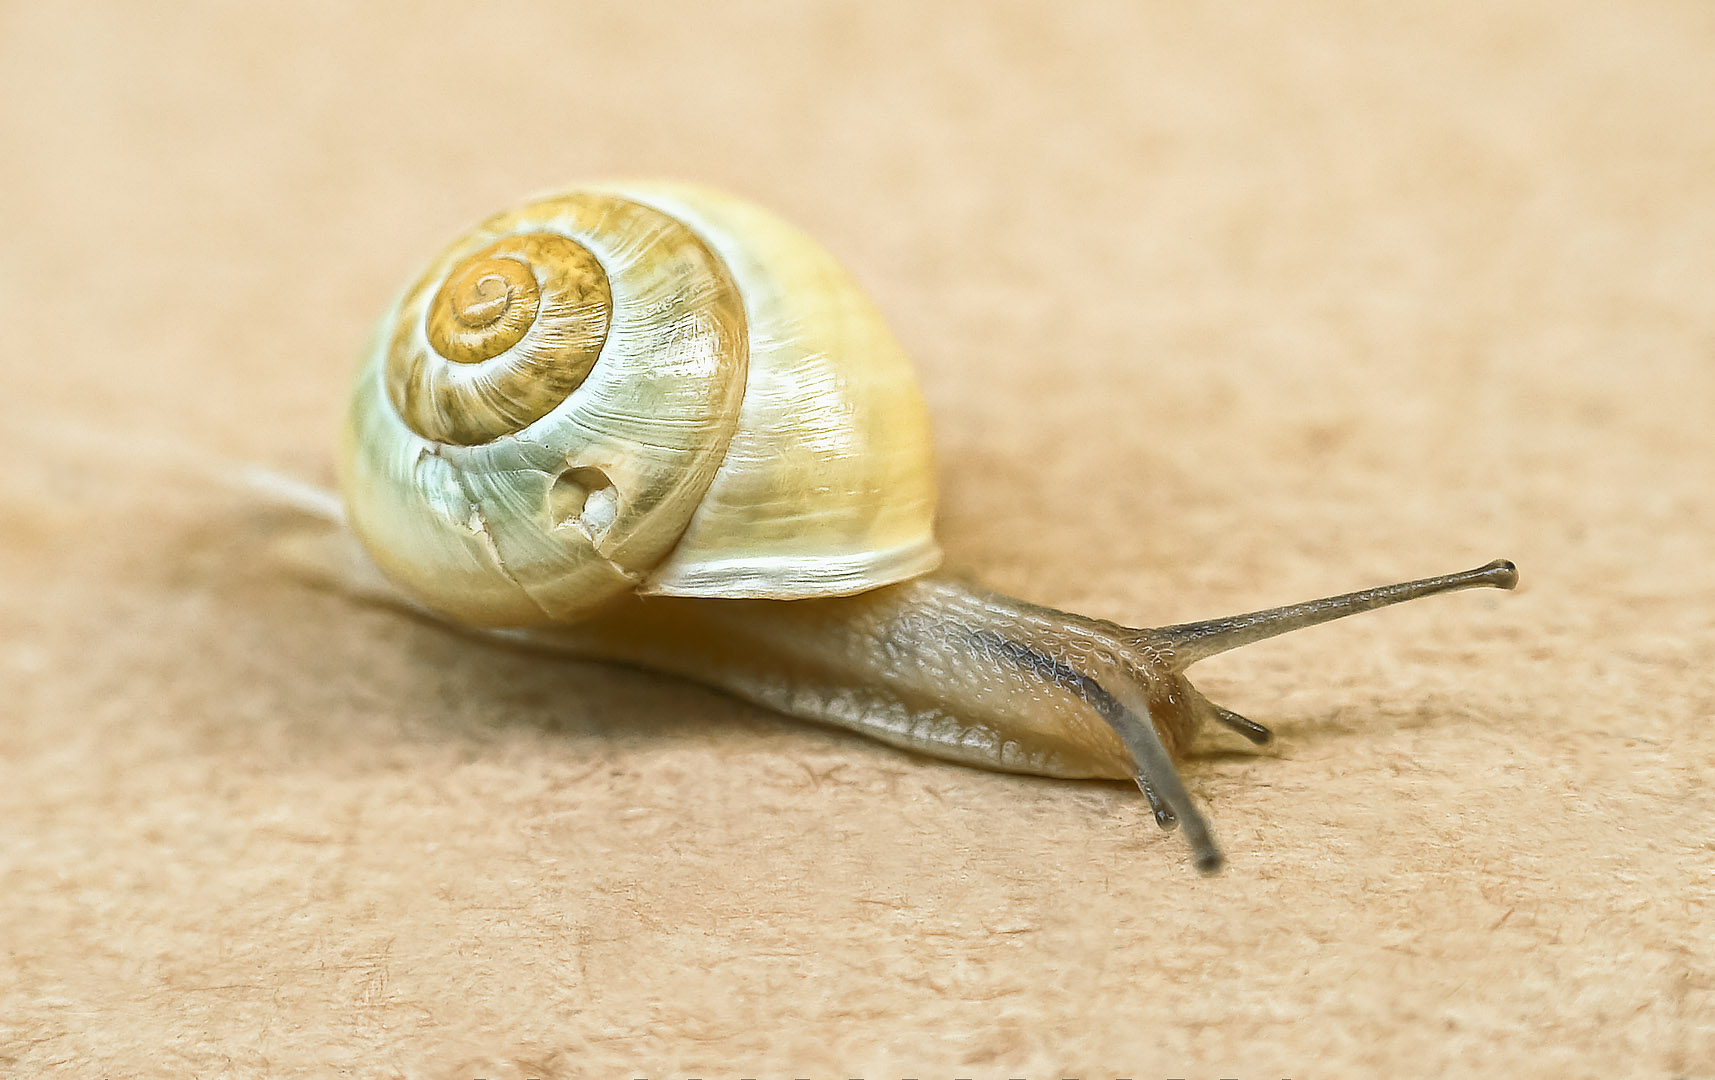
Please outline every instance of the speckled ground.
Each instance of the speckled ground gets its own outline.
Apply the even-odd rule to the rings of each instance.
[[[1275,13],[1093,4],[590,6],[375,5],[12,5],[0,11],[0,446],[0,1073],[8,1076],[721,1077],[1708,1076],[1714,1074],[1715,668],[1715,9],[1701,2],[1328,3]],[[325,481],[346,377],[374,312],[446,235],[520,195],[578,177],[666,174],[727,186],[775,207],[823,239],[868,284],[917,359],[938,432],[944,543],[954,562],[1023,597],[1137,624],[1182,621],[1511,556],[1526,574],[1518,594],[1466,594],[1267,644],[1208,663],[1204,691],[1279,730],[1267,752],[1215,737],[1186,771],[1232,856],[1226,875],[1203,881],[1124,785],[1041,782],[924,761],[654,676],[514,655],[296,584],[261,556],[280,518],[205,478],[202,462],[238,459]]]

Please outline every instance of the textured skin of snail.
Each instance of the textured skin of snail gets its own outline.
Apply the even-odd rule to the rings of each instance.
[[[1208,623],[1141,631],[1028,604],[935,573],[934,474],[927,414],[910,365],[871,302],[824,249],[766,212],[726,195],[680,184],[598,186],[533,199],[491,218],[450,244],[397,300],[375,334],[353,391],[339,464],[349,531],[310,562],[344,588],[532,648],[640,665],[696,679],[790,715],[847,727],[904,748],[992,769],[1066,777],[1137,779],[1162,824],[1182,823],[1201,870],[1218,868],[1222,856],[1173,768],[1200,723],[1213,719],[1260,743],[1268,731],[1206,701],[1182,673],[1201,657],[1286,630],[1428,593],[1513,582],[1511,564]]]

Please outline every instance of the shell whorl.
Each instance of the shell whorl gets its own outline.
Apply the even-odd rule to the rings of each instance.
[[[668,214],[613,192],[585,191],[534,200],[491,218],[452,243],[409,288],[384,322],[350,409],[342,469],[350,520],[383,570],[425,604],[471,622],[505,625],[578,618],[636,585],[674,547],[724,458],[744,393],[748,342],[743,299],[726,266],[691,229]]]
[[[425,277],[405,304],[409,316],[394,334],[387,360],[387,392],[392,403],[411,430],[433,441],[470,446],[519,431],[548,414],[584,381],[600,354],[611,324],[612,296],[607,274],[586,247],[556,233],[531,233],[501,238],[449,268],[431,299],[424,300],[435,279]]]
[[[796,598],[854,593],[923,573],[940,560],[933,537],[934,481],[927,413],[909,363],[869,299],[824,249],[762,209],[705,188],[626,183],[537,198],[487,220],[445,248],[393,306],[373,339],[348,410],[340,470],[351,526],[384,572],[419,603],[468,624],[511,628],[583,619],[626,592],[691,596]]]

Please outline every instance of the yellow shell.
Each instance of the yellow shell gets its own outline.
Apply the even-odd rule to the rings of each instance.
[[[516,627],[580,619],[623,593],[792,599],[857,593],[932,570],[941,557],[932,535],[935,493],[927,413],[908,361],[868,298],[827,252],[773,215],[731,196],[680,184],[631,184],[585,188],[532,200],[489,219],[445,249],[384,317],[356,383],[341,455],[342,484],[352,525],[384,572],[418,602],[469,624]]]

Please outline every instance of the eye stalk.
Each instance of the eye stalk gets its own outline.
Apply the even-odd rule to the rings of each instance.
[[[1236,616],[1170,626],[1142,632],[1142,641],[1164,658],[1166,671],[1174,676],[1199,660],[1282,634],[1415,599],[1472,588],[1488,587],[1511,590],[1518,584],[1517,566],[1509,560],[1497,560],[1472,570],[1385,586]],[[1165,772],[1161,771],[1161,756],[1127,738],[1127,745],[1139,759],[1139,783],[1164,828],[1172,828],[1176,812],[1184,818],[1186,841],[1192,845],[1196,867],[1205,874],[1217,873],[1225,861],[1198,810],[1190,802],[1169,763]],[[1274,736],[1267,727],[1209,701],[1178,676],[1199,719],[1211,719],[1258,745],[1269,743]],[[1124,739],[1127,731],[1116,724]]]
[[[1072,650],[1068,641],[1038,638],[1034,645],[991,631],[980,631],[973,639],[980,649],[1031,671],[1081,699],[1112,728],[1132,760],[1134,778],[1162,829],[1181,827],[1199,872],[1217,873],[1225,862],[1208,823],[1182,784],[1173,761],[1202,722],[1211,721],[1231,729],[1258,746],[1273,740],[1269,728],[1208,700],[1182,675],[1186,668],[1197,661],[1237,647],[1357,613],[1428,596],[1475,587],[1515,588],[1519,576],[1512,562],[1501,559],[1473,570],[1396,584],[1230,617],[1143,630],[1121,631],[1127,640],[1104,651],[1098,651],[1081,665],[1054,658]],[[1111,625],[1086,620],[1098,635]]]
[[[1174,670],[1182,670],[1201,659],[1282,634],[1418,598],[1472,588],[1487,587],[1510,590],[1517,586],[1518,574],[1515,563],[1502,559],[1468,571],[1411,581],[1231,617],[1168,626],[1146,632],[1164,649],[1171,651],[1175,657]]]

